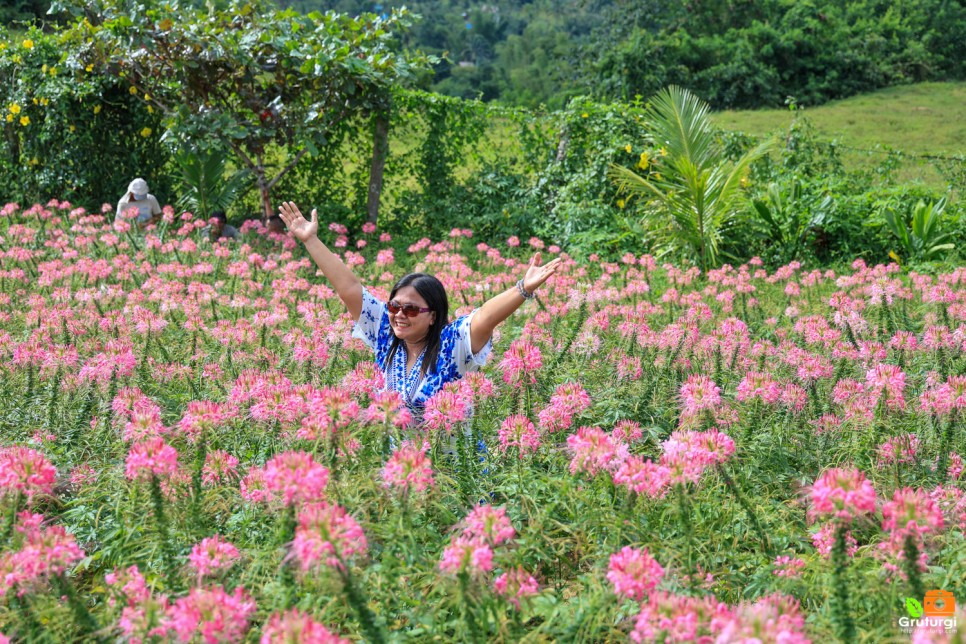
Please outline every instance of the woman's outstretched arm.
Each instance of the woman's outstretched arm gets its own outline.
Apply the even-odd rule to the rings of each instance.
[[[474,354],[479,352],[490,338],[494,329],[518,308],[525,300],[516,285],[488,300],[473,315],[470,328],[471,348]],[[523,280],[523,287],[528,293],[532,293],[552,276],[561,264],[561,258],[556,258],[545,265],[541,265],[541,259],[539,251],[531,260]]]
[[[362,311],[363,294],[361,281],[344,263],[340,257],[330,251],[319,239],[317,235],[318,230],[317,211],[313,208],[310,220],[306,220],[294,202],[283,202],[280,206],[280,216],[294,236],[303,242],[309,254],[328,280],[346,306],[353,320],[358,320]]]

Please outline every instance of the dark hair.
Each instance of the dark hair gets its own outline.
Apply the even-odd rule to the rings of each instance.
[[[439,353],[441,334],[442,330],[448,322],[448,300],[444,286],[436,277],[423,273],[411,273],[398,280],[391,290],[389,297],[390,302],[394,298],[399,289],[408,286],[413,287],[435,314],[435,319],[427,334],[427,343],[421,369],[423,374],[435,372],[435,368]],[[394,355],[402,341],[394,336],[383,365],[390,365]]]
[[[225,211],[217,210],[212,212],[210,218],[214,218],[219,220],[222,222],[227,223],[227,217]]]

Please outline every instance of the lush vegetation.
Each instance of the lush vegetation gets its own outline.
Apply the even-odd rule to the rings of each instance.
[[[370,13],[389,15],[393,8],[406,7],[423,17],[405,40],[410,47],[442,58],[431,76],[425,75],[422,87],[445,94],[532,107],[545,105],[557,110],[575,95],[591,95],[600,101],[632,100],[635,95],[649,96],[670,83],[689,87],[716,108],[779,107],[790,97],[807,106],[892,85],[933,80],[963,80],[966,76],[966,7],[961,0],[925,0],[918,2],[887,0],[826,0],[804,3],[793,0],[701,0],[685,3],[662,0],[489,0],[485,2],[457,2],[447,0],[278,0],[279,5],[307,13],[330,10],[351,15]],[[42,16],[50,1],[18,0],[0,12],[0,23]],[[229,0],[181,0],[180,5],[225,7]]]
[[[288,236],[270,234],[253,221],[241,241],[212,244],[199,231],[206,222],[168,210],[160,224],[138,234],[112,216],[54,202],[25,209],[11,203],[0,210],[4,254],[0,283],[0,510],[0,633],[21,641],[161,638],[182,641],[273,641],[334,633],[370,641],[514,641],[524,636],[569,641],[694,641],[699,635],[730,641],[888,640],[910,599],[921,605],[925,590],[950,589],[962,605],[966,500],[962,487],[964,354],[961,270],[933,277],[860,261],[844,272],[802,269],[797,261],[768,272],[757,260],[704,273],[628,253],[620,262],[572,260],[540,293],[540,301],[501,326],[488,367],[430,401],[426,426],[407,430],[398,398],[378,393],[382,382],[368,350],[351,338],[345,309]],[[539,239],[479,246],[468,229],[403,247],[377,228],[349,228],[336,220],[329,241],[375,293],[384,297],[394,277],[418,267],[441,276],[460,315],[514,282],[533,249],[559,254]],[[921,631],[919,641],[947,641]]]

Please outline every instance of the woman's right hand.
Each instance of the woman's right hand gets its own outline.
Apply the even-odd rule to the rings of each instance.
[[[283,202],[279,208],[280,216],[288,228],[297,239],[304,243],[317,235],[318,231],[317,211],[314,208],[311,212],[311,220],[306,220],[294,202]]]

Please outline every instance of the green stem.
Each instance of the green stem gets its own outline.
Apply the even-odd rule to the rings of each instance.
[[[386,635],[383,628],[377,621],[376,617],[371,610],[361,590],[357,587],[351,574],[339,557],[339,573],[350,605],[355,611],[367,641],[378,644],[386,641]]]
[[[846,538],[848,528],[846,524],[841,523],[836,527],[835,538],[831,554],[833,579],[832,610],[832,615],[840,641],[849,644],[855,640],[855,624],[849,607],[848,566],[848,560]]]
[[[907,534],[904,541],[903,548],[903,568],[907,578],[912,597],[917,598],[925,596],[925,592],[921,577],[921,573],[919,567],[919,557],[920,553],[918,544],[915,537],[911,534]]]

